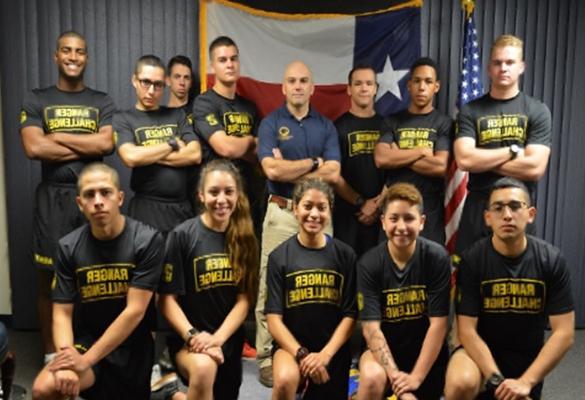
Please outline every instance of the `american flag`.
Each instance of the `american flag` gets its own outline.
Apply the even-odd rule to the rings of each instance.
[[[463,105],[483,95],[483,91],[481,79],[481,61],[473,10],[473,1],[461,1],[466,14],[465,19],[464,31],[462,68],[458,90],[458,96],[457,105],[459,108]],[[454,159],[449,167],[448,174],[448,179],[445,200],[446,246],[450,253],[453,254],[457,237],[458,227],[467,192],[468,173],[458,169]]]

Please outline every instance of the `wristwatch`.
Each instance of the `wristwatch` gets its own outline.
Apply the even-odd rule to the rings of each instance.
[[[515,159],[519,155],[521,148],[516,144],[512,144],[509,149],[510,154],[510,158],[511,160]]]
[[[310,171],[311,172],[312,172],[316,171],[319,167],[319,159],[317,157],[313,157],[312,160],[312,167]]]
[[[504,380],[505,378],[499,373],[493,373],[487,380],[485,386],[487,392],[490,393],[494,393],[495,391]]]
[[[363,196],[359,195],[358,196],[356,199],[356,204],[355,204],[357,208],[361,208],[365,202],[365,200]]]
[[[200,333],[197,329],[193,327],[194,328],[189,329],[187,333],[187,337],[185,341],[186,344],[188,344],[190,340],[193,336],[195,336]]]
[[[309,354],[309,350],[305,347],[301,346],[297,351],[296,356],[295,354],[295,359],[298,364]]]
[[[176,138],[173,137],[167,141],[168,145],[172,148],[172,151],[179,151],[179,145],[176,139]]]

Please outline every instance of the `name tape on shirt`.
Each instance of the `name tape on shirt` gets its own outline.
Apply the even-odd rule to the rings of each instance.
[[[392,289],[384,290],[385,301],[382,305],[382,320],[386,322],[398,322],[404,320],[421,318],[426,313],[427,307],[427,300],[426,285],[414,285],[396,289]]]
[[[86,266],[78,269],[77,274],[79,288],[80,298],[82,302],[87,302],[125,297],[127,293],[132,274],[132,270],[136,265],[130,264],[120,263],[122,264],[107,264]]]
[[[434,149],[434,143],[431,136],[436,134],[436,130],[432,128],[413,128],[405,127],[397,129],[398,141],[398,147],[401,149],[410,149],[425,148]]]
[[[286,302],[287,308],[290,308],[302,305],[316,303],[325,303],[335,305],[339,305],[341,301],[343,284],[344,279],[343,275],[335,271],[324,269],[310,269],[291,273],[286,275]]]
[[[194,258],[193,263],[195,282],[195,291],[198,292],[221,286],[235,286],[236,284],[233,269],[228,257],[225,253],[216,253]]]
[[[98,131],[99,113],[99,108],[77,105],[55,105],[44,108],[44,119],[46,126],[48,132],[65,132],[88,133],[94,133]]]
[[[373,154],[375,145],[378,140],[380,136],[380,131],[355,131],[348,134],[348,140],[349,144],[348,148],[349,152],[349,157],[351,157],[362,154]]]
[[[155,126],[141,127],[137,128],[134,132],[136,144],[143,146],[150,146],[165,143],[170,139],[176,135],[177,129],[177,124],[166,124],[168,125]]]
[[[545,298],[545,284],[543,281],[530,279],[510,279],[503,279],[489,280],[481,282],[482,304],[482,311],[486,313],[505,313],[509,312],[516,313],[539,313],[544,310]]]
[[[478,142],[479,145],[486,145],[492,143],[498,143],[502,141],[509,141],[524,144],[526,140],[526,135],[528,123],[528,117],[525,115],[514,114],[508,115],[483,116],[477,120]]]

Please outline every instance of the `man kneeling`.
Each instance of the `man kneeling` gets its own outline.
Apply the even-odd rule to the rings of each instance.
[[[124,197],[117,172],[103,163],[92,163],[83,169],[78,180],[77,204],[89,222],[60,239],[53,286],[53,330],[55,346],[58,351],[55,358],[38,375],[33,386],[33,399],[55,399],[81,395],[87,399],[146,399],[150,397],[150,374],[154,352],[154,345],[150,331],[154,309],[149,305],[161,273],[164,243],[160,234],[152,228],[122,215],[120,210]]]
[[[541,395],[542,381],[570,348],[574,339],[574,315],[569,276],[564,260],[558,249],[540,239],[526,234],[526,225],[534,221],[536,210],[531,204],[527,188],[522,182],[512,178],[502,178],[494,183],[484,215],[486,224],[493,230],[492,236],[480,240],[463,252],[457,278],[456,308],[459,338],[464,348],[454,351],[448,366],[445,391],[446,399],[472,399],[479,395],[479,399],[539,399]],[[552,334],[543,346],[547,318],[550,323]]]

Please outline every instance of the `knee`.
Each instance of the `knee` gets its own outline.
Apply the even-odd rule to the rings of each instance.
[[[278,399],[285,398],[289,398],[289,394],[294,394],[296,391],[300,382],[300,373],[298,368],[274,368],[273,364],[273,393]]]
[[[214,364],[214,360],[208,359],[210,360],[195,360],[188,369],[189,373],[189,391],[202,392],[213,389],[217,368]]]
[[[32,389],[32,396],[33,400],[45,400],[54,398],[55,391],[54,384],[47,374],[41,372],[34,381]]]
[[[446,400],[455,400],[474,399],[479,392],[480,386],[480,381],[481,377],[479,377],[469,371],[459,371],[455,375],[452,370],[447,372],[445,383],[444,394]]]
[[[381,398],[385,391],[387,379],[386,375],[383,369],[377,366],[365,365],[360,368],[359,388],[360,398],[361,399]]]

